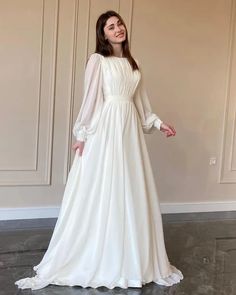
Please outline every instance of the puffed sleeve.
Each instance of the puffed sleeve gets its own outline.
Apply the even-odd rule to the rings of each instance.
[[[147,92],[145,88],[143,76],[142,71],[139,64],[137,60],[136,60],[138,64],[141,75],[141,77],[138,85],[135,92],[134,97],[134,102],[139,115],[141,121],[142,127],[144,133],[151,133],[157,128],[159,131],[162,121],[152,110],[152,109]]]
[[[82,104],[73,128],[73,134],[78,141],[86,141],[88,136],[89,135],[93,134],[96,130],[99,119],[101,115],[104,100],[103,97],[102,83],[103,79],[102,74],[102,56],[96,53],[92,53],[87,62],[84,77],[84,83]]]

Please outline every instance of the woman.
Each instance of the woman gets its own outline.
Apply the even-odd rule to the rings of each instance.
[[[183,277],[182,273],[170,264],[165,249],[160,209],[150,161],[143,133],[151,133],[157,128],[169,136],[175,136],[174,128],[162,122],[156,114],[152,113],[137,61],[130,54],[126,27],[120,15],[113,11],[107,11],[98,18],[96,28],[96,52],[90,55],[85,71],[84,94],[82,105],[73,129],[73,133],[76,138],[76,143],[72,146],[76,153],[68,178],[58,219],[47,250],[41,262],[34,269],[38,275],[31,278],[25,278],[15,282],[20,288],[40,289],[50,284],[71,286],[94,287],[104,286],[110,289],[117,287],[125,288],[130,287],[141,287],[145,284],[152,281],[161,285],[170,286],[180,281]]]

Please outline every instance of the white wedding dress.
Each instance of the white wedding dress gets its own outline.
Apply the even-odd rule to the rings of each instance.
[[[183,277],[182,272],[169,263],[165,248],[161,216],[158,197],[144,135],[160,128],[161,121],[157,115],[152,112],[148,97],[141,78],[141,72],[137,70],[133,71],[127,58],[111,57],[104,57],[96,52],[89,56],[85,72],[84,95],[79,114],[73,129],[73,133],[77,140],[85,141],[82,157],[76,151],[65,189],[59,216],[47,250],[41,262],[32,268],[36,271],[36,276],[29,278],[22,278],[14,283],[21,289],[30,288],[34,290],[43,288],[50,284],[69,286],[94,287],[104,286],[110,289],[117,287],[125,288],[130,287],[141,287],[145,284],[152,281],[158,284],[169,286],[179,282]]]

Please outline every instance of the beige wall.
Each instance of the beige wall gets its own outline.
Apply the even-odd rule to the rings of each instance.
[[[56,0],[34,1],[27,0],[15,1],[0,0],[0,36],[1,40],[0,61],[0,84],[1,88],[0,107],[0,219],[55,216],[60,205],[68,173],[73,157],[71,146],[74,140],[72,136],[72,127],[77,115],[81,102],[84,66],[88,54],[94,50],[95,40],[95,23],[99,14],[108,9],[120,11],[128,26],[132,53],[141,63],[144,71],[146,86],[153,109],[163,120],[175,126],[177,133],[175,138],[166,138],[159,132],[146,136],[163,212],[174,212],[228,210],[236,209],[236,133],[235,129],[236,105],[236,37],[236,0],[196,0],[192,1],[178,0],[90,0]],[[211,157],[217,161],[215,165],[209,165]]]
[[[166,139],[161,135],[148,138],[155,173],[158,185],[161,201],[165,203],[230,202],[236,202],[236,144],[235,122],[236,106],[236,84],[235,59],[236,47],[235,14],[236,10],[235,1],[212,0],[202,1],[146,1],[150,4],[145,6],[143,1],[136,1],[134,6],[133,39],[132,45],[136,54],[142,59],[145,69],[147,85],[154,108],[164,120],[171,123],[176,127],[177,133],[176,138]],[[216,158],[216,165],[209,165],[210,158]],[[235,203],[234,208],[230,205],[228,209],[236,209]],[[140,46],[141,42],[147,46]]]

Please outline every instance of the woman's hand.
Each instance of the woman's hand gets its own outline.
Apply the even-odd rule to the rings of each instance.
[[[176,132],[174,128],[174,127],[171,126],[167,124],[163,123],[162,123],[160,127],[160,131],[164,132],[166,136],[166,137],[175,136]]]
[[[82,156],[83,151],[85,143],[86,142],[80,141],[76,141],[75,144],[72,145],[72,149],[76,152],[78,148],[79,150],[79,156]]]

